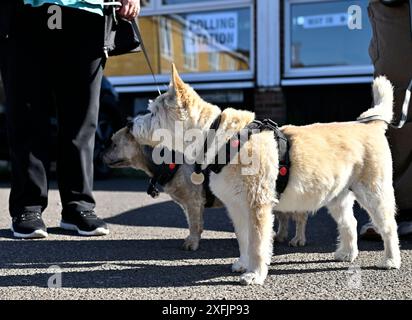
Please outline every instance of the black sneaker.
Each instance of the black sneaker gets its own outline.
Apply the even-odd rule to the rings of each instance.
[[[98,218],[93,209],[88,211],[74,212],[67,213],[63,212],[60,227],[66,230],[72,230],[77,231],[80,235],[89,236],[98,236],[105,235],[109,234],[109,230],[106,224],[102,219]]]
[[[14,237],[21,238],[46,238],[48,235],[46,227],[39,212],[25,212],[18,216],[12,218],[12,225],[11,229],[13,232]]]

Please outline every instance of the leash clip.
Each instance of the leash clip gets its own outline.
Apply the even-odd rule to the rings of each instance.
[[[155,184],[152,180],[152,178],[149,183],[148,189],[147,190],[147,194],[149,194],[152,198],[156,198],[158,197],[160,193]]]

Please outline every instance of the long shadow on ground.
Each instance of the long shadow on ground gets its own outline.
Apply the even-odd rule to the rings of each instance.
[[[144,287],[171,287],[233,284],[226,278],[230,274],[230,262],[226,263],[214,259],[234,258],[239,255],[237,243],[234,238],[218,239],[202,239],[200,249],[195,252],[186,252],[181,249],[182,239],[163,239],[151,240],[139,239],[117,240],[100,238],[83,240],[30,240],[26,241],[5,239],[0,241],[0,287],[23,286],[47,287],[47,283],[52,271],[47,269],[54,264],[63,270],[63,287],[74,288],[121,288]],[[315,275],[320,272],[346,270],[347,266],[332,263],[332,254],[324,260],[316,261],[302,258],[298,261],[292,259],[276,263],[276,256],[298,253],[331,253],[335,250],[336,236],[336,226],[332,218],[322,209],[317,215],[308,221],[308,246],[299,248],[291,248],[284,244],[275,244],[273,264],[276,268],[271,268],[270,274],[277,275],[296,273],[310,273]],[[126,212],[106,220],[111,223],[144,227],[156,226],[180,228],[186,228],[185,218],[175,204],[168,202]],[[205,214],[206,229],[218,231],[232,231],[230,220],[223,210],[212,210]],[[360,250],[374,251],[383,249],[382,243],[359,241]],[[10,238],[10,230],[0,230],[0,238]],[[356,213],[360,225],[368,219],[361,213]],[[402,242],[402,249],[412,249],[412,242]],[[313,268],[299,268],[298,264],[318,264]],[[294,265],[293,269],[283,268],[287,264]],[[24,272],[25,268],[31,270],[28,274]],[[51,231],[57,234],[57,229]],[[12,274],[15,270],[19,274]]]

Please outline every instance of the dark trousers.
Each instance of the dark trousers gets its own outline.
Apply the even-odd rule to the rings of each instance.
[[[57,170],[59,190],[64,211],[80,211],[94,209],[95,201],[92,194],[93,184],[93,160],[94,140],[98,114],[100,89],[104,60],[103,56],[104,24],[103,16],[81,10],[62,7],[62,29],[50,29],[49,25],[51,14],[47,13],[48,6],[37,8],[22,6],[14,17],[13,30],[10,37],[1,44],[0,51],[1,68],[6,88],[8,132],[12,170],[12,182],[9,202],[11,216],[17,215],[26,210],[43,211],[47,205],[48,181],[51,136],[50,115],[50,108],[57,109],[58,132],[57,137]]]
[[[409,4],[405,3],[396,7],[388,7],[379,2],[369,4],[369,16],[373,30],[373,37],[370,47],[370,53],[375,69],[375,76],[382,75],[386,75],[394,86],[394,111],[396,124],[399,121],[402,107],[407,87],[412,78],[412,37],[410,23],[409,8]],[[409,107],[409,114],[408,121],[402,129],[396,129],[390,128],[388,132],[388,136],[393,158],[394,168],[394,185],[396,200],[400,213],[400,220],[410,220],[412,217],[412,123],[410,122],[412,118],[412,102]]]

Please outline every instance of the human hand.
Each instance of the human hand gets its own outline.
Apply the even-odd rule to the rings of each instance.
[[[122,7],[118,10],[118,14],[123,18],[128,20],[132,20],[138,16],[140,12],[141,7],[140,4],[140,0],[120,0],[121,4],[122,2]]]

